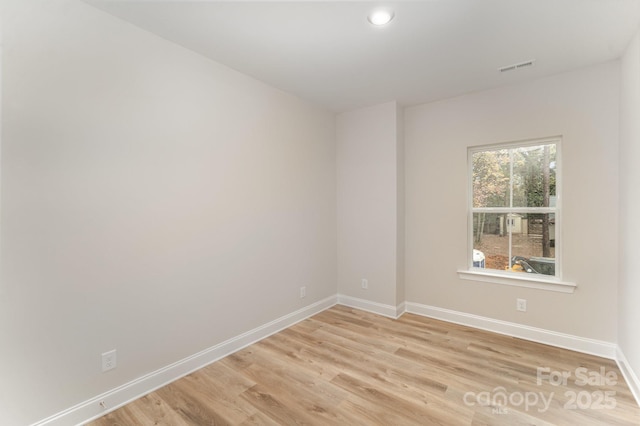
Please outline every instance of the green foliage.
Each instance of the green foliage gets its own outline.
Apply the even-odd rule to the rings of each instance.
[[[514,149],[507,149],[474,153],[472,158],[473,166],[473,207],[510,207],[510,185],[511,161],[513,161],[513,207],[544,207],[544,201],[544,146],[534,146]],[[555,196],[556,178],[555,168],[556,152],[556,145],[549,145],[550,161],[548,165],[549,171],[549,193]]]
[[[511,208],[526,207],[549,207],[552,197],[556,192],[556,175],[555,171],[556,157],[556,144],[551,144],[477,152],[472,155],[473,173],[473,208],[492,207],[507,207]],[[475,241],[479,243],[484,233],[486,214],[482,212],[474,222],[474,231]],[[549,247],[549,224],[548,219],[543,222],[543,253],[548,257]]]
[[[509,184],[509,154],[508,150],[501,150],[497,151],[487,151],[474,153],[472,158],[473,166],[473,207],[494,207],[498,206],[503,207],[508,206]]]
[[[514,150],[514,206],[523,207],[545,207],[544,202],[544,169],[548,167],[549,173],[549,194],[555,195],[556,179],[555,167],[556,149],[556,145],[549,145],[549,151],[550,157],[549,164],[545,164],[544,153],[544,146],[527,147]]]

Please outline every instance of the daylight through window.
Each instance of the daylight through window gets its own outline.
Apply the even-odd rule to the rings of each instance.
[[[559,155],[558,151],[559,139],[544,140],[469,149],[471,185],[470,234],[472,267],[496,271],[559,277],[557,250],[559,245],[559,221],[558,198]]]

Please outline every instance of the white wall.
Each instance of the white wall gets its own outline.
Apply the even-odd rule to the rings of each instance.
[[[405,109],[406,189],[406,294],[408,301],[610,342],[616,342],[618,232],[618,149],[619,63],[613,62],[520,85],[506,87]],[[477,145],[545,137],[562,134],[564,278],[579,285],[574,294],[568,294],[463,280],[458,278],[456,271],[467,267],[467,147]],[[515,310],[516,297],[528,299],[528,311],[524,313]]]
[[[397,208],[396,221],[397,219],[396,234],[396,245],[397,249],[396,258],[396,293],[395,306],[405,302],[406,298],[405,287],[405,191],[405,170],[404,125],[404,109],[400,107],[396,107],[396,126],[397,130],[396,137],[396,166],[397,186],[396,184],[397,195],[396,200]]]
[[[640,375],[640,340],[638,330],[640,322],[640,284],[638,268],[638,258],[640,242],[640,134],[640,31],[634,37],[621,62],[621,72],[620,169],[620,221],[619,225],[620,241],[620,268],[618,320],[619,324],[618,343],[629,363],[637,375]]]
[[[76,0],[21,0],[4,4],[3,38],[2,207],[2,272],[0,284],[0,423],[17,425],[36,421],[267,322],[336,293],[335,132],[333,115],[149,34]],[[100,353],[115,348],[118,352],[118,368],[104,375],[100,370]],[[299,286],[307,286],[307,298],[299,299]]]
[[[399,190],[401,183],[398,178],[400,159],[402,154],[401,131],[398,119],[401,115],[395,101],[340,114],[337,118],[337,168],[338,292],[343,295],[359,298],[378,303],[394,306],[404,300],[397,300],[398,295],[402,295],[401,287],[402,271],[398,261],[399,247],[402,237],[398,232]],[[361,279],[368,279],[368,290],[361,288]]]
[[[637,35],[622,63],[622,98],[619,93],[619,63],[610,63],[530,83],[493,90],[407,109],[404,113],[394,102],[341,114],[335,128],[333,115],[128,25],[77,0],[15,0],[2,4],[2,100],[0,334],[0,423],[26,425],[323,298],[339,293],[393,306],[405,300],[613,342],[617,339],[634,369],[640,371],[640,349],[632,327],[640,321],[636,307],[640,297],[634,277],[640,203],[636,190],[640,157],[638,111],[640,100],[640,49]],[[459,280],[455,271],[466,263],[466,146],[547,136],[563,134],[565,278],[579,284],[572,295]],[[117,348],[119,368],[106,374],[100,373],[100,352]],[[528,298],[528,313],[515,312],[515,297]],[[300,285],[308,287],[306,300],[297,298]],[[360,289],[361,277],[369,279],[369,291]],[[618,199],[618,162],[621,188]]]

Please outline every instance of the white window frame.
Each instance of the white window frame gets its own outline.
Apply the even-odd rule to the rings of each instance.
[[[576,284],[562,280],[562,198],[562,165],[561,156],[562,136],[544,138],[468,147],[467,152],[468,173],[467,184],[467,269],[458,271],[459,277],[463,279],[477,281],[570,293],[575,290]],[[482,208],[473,207],[473,155],[478,152],[534,146],[556,144],[556,207],[516,207]],[[555,217],[555,276],[479,268],[473,266],[473,214],[478,212],[491,213],[552,213]],[[513,174],[510,173],[510,185],[512,185]]]

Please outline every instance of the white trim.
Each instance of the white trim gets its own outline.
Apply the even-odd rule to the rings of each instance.
[[[407,312],[480,329],[545,344],[615,360],[617,345],[613,343],[566,334],[557,332],[504,321],[446,309],[416,303],[406,302],[406,312]]]
[[[400,318],[406,311],[406,302],[401,302],[396,308],[396,319]]]
[[[628,386],[634,397],[638,405],[640,406],[640,380],[630,365],[621,348],[618,345],[616,352],[616,361],[620,370],[622,373]]]
[[[338,304],[366,311],[395,319],[399,318],[405,311],[405,301],[396,306],[389,305],[349,296],[338,294],[337,299]]]
[[[548,144],[559,143],[562,141],[563,136],[561,134],[539,138],[526,139],[506,142],[496,142],[480,145],[469,146],[467,150],[473,153],[487,151],[506,149],[510,149]]]
[[[457,270],[459,278],[467,280],[487,282],[495,284],[507,285],[530,288],[546,290],[565,293],[573,293],[577,286],[575,283],[551,279],[540,278],[540,275],[534,274],[515,272],[487,272],[490,270],[476,268],[468,270]]]
[[[557,212],[555,207],[493,207],[473,207],[473,213],[490,213],[507,214],[511,214],[542,213],[547,213],[552,214]]]
[[[562,211],[562,188],[563,184],[562,173],[562,155],[563,135],[557,135],[542,138],[474,146],[467,147],[467,226],[467,242],[468,246],[467,255],[467,264],[470,269],[473,264],[474,237],[473,232],[473,216],[475,212],[487,212],[491,211],[516,213],[523,212],[536,213],[554,213],[556,222],[555,227],[555,276],[559,282],[563,276],[562,266],[563,262]],[[540,207],[536,208],[518,207],[512,207],[512,200],[509,207],[499,208],[479,208],[473,206],[473,153],[505,149],[513,150],[521,147],[543,145],[555,144],[556,148],[556,171],[556,200],[555,207]],[[511,283],[498,282],[496,283],[535,288],[544,288],[550,290],[554,287],[542,286],[530,286]],[[511,258],[511,234],[509,234],[509,258]],[[511,170],[509,178],[512,186],[513,171]],[[511,187],[510,196],[513,196]],[[574,286],[576,284],[568,283]]]
[[[80,425],[100,417],[201,368],[329,308],[337,304],[348,306],[396,319],[407,312],[510,336],[616,360],[621,371],[632,393],[640,406],[640,381],[619,347],[612,343],[570,335],[446,309],[409,302],[403,302],[394,306],[338,294],[317,302],[207,349],[120,386],[37,422],[31,426]],[[101,401],[105,403],[106,409],[100,406]]]
[[[32,426],[49,426],[82,424],[102,416],[126,404],[220,359],[331,307],[337,303],[337,297],[334,295],[289,314],[188,357],[132,381],[33,424]],[[100,402],[104,402],[106,409],[100,406]]]

